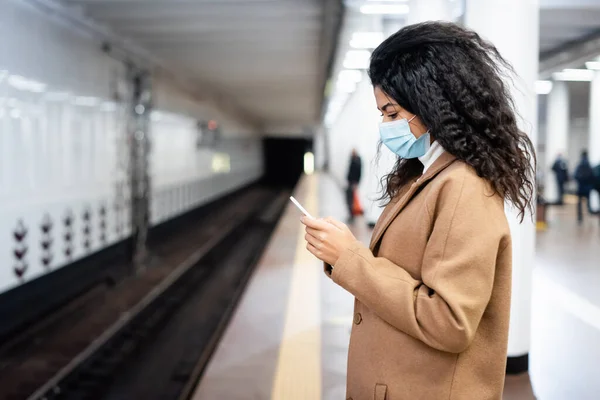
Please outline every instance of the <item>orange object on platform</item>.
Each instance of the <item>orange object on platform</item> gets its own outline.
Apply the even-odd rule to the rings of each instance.
[[[357,216],[358,215],[362,215],[364,211],[363,210],[358,194],[358,190],[354,189],[353,194],[353,205],[352,209],[353,215]]]

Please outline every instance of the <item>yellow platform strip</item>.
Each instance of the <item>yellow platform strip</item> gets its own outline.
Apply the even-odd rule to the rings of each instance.
[[[298,236],[284,328],[274,383],[273,384],[271,399],[276,400],[321,400],[321,328],[320,275],[322,271],[322,264],[305,249],[304,226],[298,221]],[[316,176],[308,176],[303,183],[306,187],[305,196],[303,204],[309,213],[314,216],[318,215],[317,180]]]

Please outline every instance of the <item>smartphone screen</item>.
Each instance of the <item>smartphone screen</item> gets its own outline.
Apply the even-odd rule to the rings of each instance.
[[[310,218],[313,218],[298,201],[292,196],[290,196],[290,199],[303,214]]]

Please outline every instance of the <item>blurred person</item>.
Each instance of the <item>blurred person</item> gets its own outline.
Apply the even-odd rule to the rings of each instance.
[[[577,219],[580,224],[583,222],[583,200],[585,199],[589,213],[592,214],[594,213],[591,208],[590,199],[590,194],[595,185],[595,180],[594,171],[589,161],[587,151],[582,151],[580,161],[575,171],[575,179],[578,185],[577,193],[578,197],[577,212]]]
[[[552,171],[554,172],[556,180],[558,191],[558,198],[557,205],[564,205],[564,196],[565,192],[564,188],[569,179],[568,167],[567,164],[560,153],[559,153],[555,161],[552,166]]]
[[[387,205],[375,227],[369,248],[359,242],[346,225],[332,218],[319,219],[301,218],[306,227],[307,249],[325,263],[325,272],[332,280],[355,296],[355,313],[348,358],[347,397],[355,399],[406,399],[501,400],[506,366],[511,292],[512,251],[510,231],[504,209],[505,200],[517,210],[521,221],[533,211],[535,156],[531,141],[518,127],[509,87],[502,77],[503,71],[513,71],[493,45],[471,31],[450,23],[430,22],[405,27],[385,40],[372,54],[369,71],[378,108],[382,113],[380,136],[383,143],[398,156],[397,163],[384,180]]]
[[[346,199],[349,216],[348,221],[351,224],[354,220],[354,214],[353,210],[354,198],[354,194],[357,189],[360,182],[362,170],[362,162],[360,157],[355,149],[353,149],[351,154],[350,161],[348,169],[347,180]]]

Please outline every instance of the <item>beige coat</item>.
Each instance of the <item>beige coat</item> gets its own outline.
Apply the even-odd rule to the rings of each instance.
[[[494,194],[488,182],[478,176],[472,168],[445,153],[436,160],[425,175],[403,189],[397,198],[386,207],[375,228],[370,249],[358,243],[342,253],[333,270],[326,265],[326,271],[334,281],[355,296],[355,312],[349,350],[347,384],[347,399],[360,400],[501,400],[505,373],[511,289],[511,240],[502,197]]]

